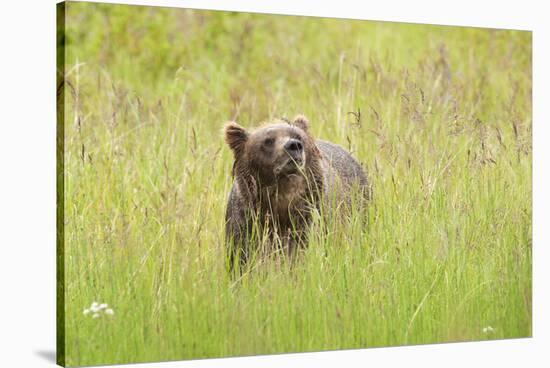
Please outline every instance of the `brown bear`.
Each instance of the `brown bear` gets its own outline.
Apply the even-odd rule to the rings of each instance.
[[[294,254],[296,249],[304,245],[308,226],[311,222],[313,211],[318,210],[322,204],[338,205],[350,200],[352,187],[357,187],[362,193],[362,198],[370,198],[370,187],[365,173],[358,162],[344,148],[331,143],[313,138],[308,128],[308,120],[299,114],[292,122],[282,119],[249,131],[234,122],[228,122],[224,128],[225,140],[234,154],[233,174],[234,181],[229,196],[226,213],[226,234],[230,269],[233,270],[237,262],[243,267],[260,243],[269,244],[269,252],[281,250],[290,255]]]

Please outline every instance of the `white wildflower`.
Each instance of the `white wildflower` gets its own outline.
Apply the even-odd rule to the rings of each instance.
[[[103,314],[110,315],[114,315],[114,311],[111,307],[110,309],[107,303],[99,303],[94,301],[89,308],[85,308],[83,311],[83,315],[87,315],[91,313],[92,318],[95,319],[99,318]]]
[[[493,327],[489,326],[482,328],[483,333],[488,334],[488,333],[492,333],[496,330]]]
[[[90,307],[90,309],[92,312],[96,312],[100,310],[99,305],[99,303],[95,302],[93,302]]]

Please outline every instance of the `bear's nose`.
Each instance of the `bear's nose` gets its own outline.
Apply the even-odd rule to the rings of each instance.
[[[298,153],[302,151],[303,147],[302,143],[299,140],[295,139],[290,139],[285,143],[284,148],[285,150],[290,153]]]

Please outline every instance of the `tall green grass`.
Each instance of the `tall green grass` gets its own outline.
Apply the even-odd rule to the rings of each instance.
[[[119,363],[524,337],[531,336],[531,34],[527,32],[112,5],[68,2],[65,39],[64,160],[64,218],[65,361],[67,365]],[[248,127],[278,116],[291,117],[298,112],[308,116],[314,136],[346,146],[368,169],[375,193],[366,212],[326,220],[327,231],[312,231],[308,248],[295,264],[264,261],[236,282],[226,272],[224,240],[224,210],[231,183],[232,156],[221,137],[222,124],[231,118]],[[94,319],[82,311],[94,301],[108,303],[115,313]]]

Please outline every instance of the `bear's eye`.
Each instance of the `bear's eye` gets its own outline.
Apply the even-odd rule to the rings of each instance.
[[[273,145],[274,141],[275,141],[274,138],[266,138],[263,143],[265,146],[269,146]]]

